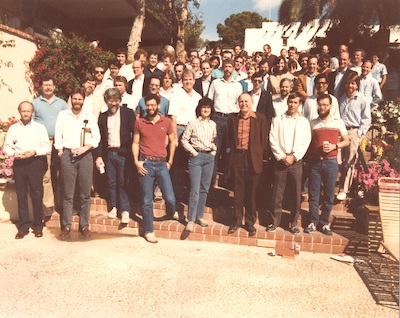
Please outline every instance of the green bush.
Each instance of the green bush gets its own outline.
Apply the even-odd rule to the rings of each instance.
[[[54,77],[56,82],[56,89],[55,94],[59,97],[67,100],[70,93],[73,88],[81,85],[81,79],[88,73],[93,72],[95,65],[100,64],[107,68],[108,59],[114,58],[113,52],[105,51],[98,47],[94,48],[83,38],[71,33],[70,37],[64,36],[56,40],[48,39],[36,38],[38,48],[33,59],[29,63],[30,69],[32,73],[31,78],[34,84],[35,91],[39,92],[40,86],[40,78],[43,74],[48,73]]]

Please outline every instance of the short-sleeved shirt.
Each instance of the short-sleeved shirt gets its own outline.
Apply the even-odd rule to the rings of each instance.
[[[180,125],[186,125],[192,120],[196,118],[196,108],[200,99],[201,99],[201,95],[194,90],[193,89],[190,96],[183,88],[178,88],[175,92],[170,98],[168,115],[176,116],[176,123]]]
[[[310,146],[310,150],[313,157],[325,157],[323,156],[332,157],[336,157],[338,152],[337,150],[333,150],[327,154],[323,152],[323,142],[327,141],[332,144],[337,144],[340,136],[348,135],[348,133],[343,120],[338,118],[334,118],[330,115],[326,123],[319,117],[311,121],[312,135],[312,140]]]
[[[160,119],[154,124],[146,118],[140,118],[136,121],[135,125],[134,134],[140,134],[139,150],[141,155],[157,157],[167,157],[166,142],[166,136],[173,134],[173,129],[171,119],[167,118],[160,115]]]

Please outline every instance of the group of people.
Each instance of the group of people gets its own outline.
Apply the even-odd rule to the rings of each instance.
[[[71,230],[72,208],[76,208],[80,214],[79,229],[84,237],[90,237],[89,218],[91,192],[101,188],[101,175],[106,174],[110,218],[120,217],[122,223],[129,223],[132,200],[141,200],[144,236],[148,242],[157,243],[153,228],[153,201],[162,196],[166,205],[166,218],[182,219],[176,209],[176,202],[188,195],[189,208],[186,230],[190,232],[197,225],[204,227],[208,225],[203,218],[208,193],[215,183],[218,170],[223,183],[234,180],[234,217],[227,233],[233,233],[243,225],[251,237],[256,234],[257,189],[267,184],[271,199],[269,211],[271,221],[266,230],[272,233],[278,226],[286,227],[294,234],[300,233],[297,223],[299,217],[302,191],[308,188],[310,208],[310,222],[303,232],[310,233],[317,230],[332,236],[329,219],[335,196],[335,186],[340,168],[338,200],[344,200],[350,191],[361,138],[369,129],[371,122],[371,110],[382,98],[382,89],[386,83],[387,70],[375,54],[369,61],[362,49],[356,49],[351,57],[347,45],[340,46],[338,57],[331,57],[327,46],[322,46],[320,54],[298,53],[296,48],[282,49],[279,57],[271,54],[271,47],[266,43],[263,52],[254,52],[251,57],[238,46],[232,50],[208,49],[200,56],[196,50],[176,53],[171,46],[166,46],[161,56],[155,52],[137,51],[131,64],[126,64],[126,53],[123,49],[116,51],[116,59],[109,61],[107,70],[103,65],[96,65],[93,72],[83,79],[82,86],[73,90],[67,102],[54,95],[56,80],[45,73],[41,80],[41,95],[31,102],[24,101],[18,107],[22,120],[10,127],[4,146],[7,155],[15,157],[14,171],[18,200],[19,222],[17,239],[23,238],[31,227],[36,237],[43,236],[43,219],[49,218],[55,209],[61,213],[61,237],[67,237]],[[282,205],[285,189],[289,184],[292,189],[289,224],[282,224]],[[34,221],[29,220],[27,199],[28,188],[33,202]],[[266,165],[273,171],[268,182],[259,182]],[[186,169],[189,171],[189,193],[185,192]],[[321,190],[323,204],[319,213]],[[303,181],[303,174],[307,176],[307,185]]]

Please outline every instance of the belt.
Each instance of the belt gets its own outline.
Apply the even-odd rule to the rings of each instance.
[[[49,140],[52,141],[54,140],[54,137],[53,136],[49,136]]]
[[[115,147],[111,147],[107,149],[109,152],[120,152],[121,150],[121,148],[117,147],[119,148]]]
[[[313,157],[313,160],[320,160],[318,161],[331,160],[338,158],[335,156],[327,157],[329,156],[324,157],[320,156],[322,157]]]
[[[188,125],[178,124],[177,123],[177,127],[186,127]]]
[[[233,113],[226,113],[218,112],[214,112],[214,115],[218,115],[223,117],[227,117]]]
[[[194,149],[199,153],[203,153],[208,154],[212,152],[212,150],[207,150],[209,151],[204,150],[200,150]]]
[[[245,154],[249,152],[249,150],[247,149],[236,149],[235,151],[236,153],[240,153]]]
[[[357,129],[360,127],[358,126],[349,126],[345,128],[348,130]]]
[[[166,162],[166,158],[165,157],[149,156],[144,155],[140,155],[140,160],[145,160],[161,162]]]

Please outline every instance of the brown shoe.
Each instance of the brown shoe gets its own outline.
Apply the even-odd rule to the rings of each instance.
[[[34,230],[33,232],[36,238],[40,238],[43,237],[43,231],[39,230],[41,231],[36,231]]]
[[[86,227],[82,229],[81,233],[85,238],[89,238],[91,235],[91,233],[88,227]]]
[[[29,232],[18,231],[18,232],[15,237],[15,239],[21,239],[25,237],[25,236],[29,234]]]
[[[69,236],[70,232],[70,228],[66,227],[62,229],[60,235],[60,237],[65,237]]]

